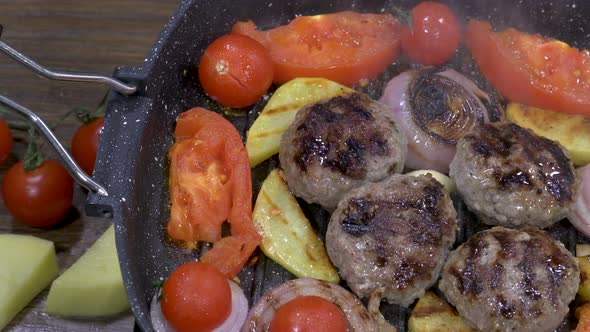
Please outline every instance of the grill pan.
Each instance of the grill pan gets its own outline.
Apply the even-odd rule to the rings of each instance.
[[[156,291],[152,283],[166,277],[180,264],[198,258],[199,250],[184,249],[168,240],[165,227],[169,217],[169,203],[166,154],[172,144],[176,118],[182,112],[194,106],[203,106],[219,111],[235,125],[244,140],[246,132],[264,105],[260,103],[242,111],[229,111],[215,107],[203,92],[198,82],[197,68],[200,57],[207,45],[216,38],[228,32],[235,21],[252,19],[259,27],[272,27],[286,23],[297,15],[309,15],[349,10],[364,12],[383,12],[395,6],[408,9],[422,1],[375,1],[251,0],[247,2],[219,0],[183,0],[147,56],[142,66],[117,68],[114,77],[137,87],[135,94],[127,95],[111,90],[93,178],[106,189],[108,195],[94,192],[89,194],[86,209],[87,215],[112,217],[116,228],[116,240],[123,276],[132,310],[136,318],[136,327],[146,332],[153,331],[149,314],[149,305]],[[487,20],[497,28],[515,27],[528,32],[536,32],[565,41],[579,48],[590,48],[590,2],[582,0],[560,1],[524,1],[450,0],[445,2],[452,8],[463,23],[471,16]],[[251,306],[266,290],[294,277],[287,271],[256,250],[259,259],[255,264],[246,266],[238,276]],[[454,198],[461,227],[455,246],[484,227],[465,208],[460,199]],[[564,220],[547,229],[572,252],[576,243],[588,241]],[[321,236],[325,234],[329,213],[318,206],[301,203],[302,208]],[[406,331],[409,310],[395,305],[381,305],[385,317],[401,331]],[[254,200],[262,182],[270,170],[278,166],[277,157],[270,159],[253,169],[253,182]],[[560,330],[572,330],[567,318]]]

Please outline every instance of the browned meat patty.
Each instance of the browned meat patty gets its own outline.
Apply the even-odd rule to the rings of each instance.
[[[483,331],[554,331],[561,323],[568,311],[568,305],[576,295],[580,278],[580,273],[575,258],[564,247],[561,243],[555,240],[546,232],[534,227],[527,227],[521,230],[514,230],[498,226],[476,234],[449,255],[449,259],[445,265],[439,287],[451,304],[455,306],[462,317],[473,327]]]
[[[456,154],[450,165],[450,175],[454,180],[468,208],[477,215],[486,224],[518,228],[529,225],[544,228],[565,217],[579,186],[572,163],[560,145],[556,142],[539,136],[528,130],[511,123],[488,123],[459,140]]]
[[[354,93],[325,100],[309,105],[298,111],[295,120],[284,134],[281,142],[279,156],[289,187],[293,194],[311,203],[317,203],[332,211],[342,196],[351,189],[368,182],[377,182],[394,173],[398,173],[403,170],[407,148],[407,141],[397,128],[390,111],[382,104],[361,93]]]
[[[388,302],[408,306],[437,280],[450,247],[454,242],[457,229],[456,212],[448,193],[441,184],[429,174],[416,177],[405,175],[394,175],[380,183],[369,183],[348,193],[339,203],[329,222],[326,238],[326,247],[330,258],[339,271],[340,275],[358,297],[368,297],[374,290],[381,290],[383,296]]]

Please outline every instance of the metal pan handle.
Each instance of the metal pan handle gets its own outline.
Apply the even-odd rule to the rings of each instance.
[[[42,135],[45,139],[58,154],[65,164],[70,174],[74,179],[78,183],[85,188],[102,196],[108,196],[108,193],[105,188],[96,182],[79,167],[70,154],[63,146],[46,123],[35,113],[23,106],[0,94],[0,104],[4,105],[15,111],[29,120]]]
[[[0,39],[0,50],[9,56],[30,69],[42,77],[55,80],[63,81],[80,82],[99,83],[108,85],[109,87],[118,92],[129,95],[135,93],[138,87],[127,84],[109,76],[86,73],[74,73],[58,72],[50,70],[40,65],[31,59],[27,57]],[[2,32],[2,27],[0,24],[0,37]]]

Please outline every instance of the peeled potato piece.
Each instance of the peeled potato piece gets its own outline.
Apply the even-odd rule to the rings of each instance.
[[[110,226],[105,232],[82,257],[52,283],[45,307],[47,313],[70,317],[99,317],[113,315],[128,310],[129,306],[121,273],[115,243],[114,226]]]
[[[31,236],[11,234],[0,234],[0,331],[39,293],[48,286],[58,273],[57,261],[53,242]]]

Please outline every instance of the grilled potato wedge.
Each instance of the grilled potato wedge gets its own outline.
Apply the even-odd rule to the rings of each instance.
[[[590,163],[590,116],[578,115],[540,109],[516,103],[510,103],[507,108],[507,115],[509,120],[540,135],[559,142],[569,153],[571,159],[576,166],[581,166]]]
[[[441,299],[432,292],[428,290],[418,301],[411,313],[408,323],[409,332],[470,332],[475,330],[469,327],[452,307],[448,303]]]
[[[578,290],[578,299],[582,302],[590,302],[590,256],[580,256],[576,257],[580,271],[580,284]]]
[[[298,110],[307,105],[323,99],[337,96],[352,92],[353,90],[347,87],[323,78],[296,78],[286,83],[277,89],[251,127],[247,135],[246,145],[251,167],[254,167],[271,156],[278,153],[281,139],[284,132],[293,121],[295,115]]]
[[[263,238],[260,247],[264,254],[298,277],[308,277],[326,280],[331,282],[338,283],[339,279],[338,273],[329,259],[324,245],[303,213],[296,199],[290,192],[279,169],[274,169],[265,180],[258,195],[253,212],[253,220],[256,228]]]

